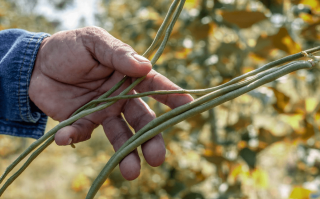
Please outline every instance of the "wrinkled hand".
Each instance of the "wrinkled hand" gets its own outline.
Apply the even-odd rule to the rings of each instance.
[[[145,58],[139,55],[128,45],[115,38],[103,29],[96,27],[87,27],[81,29],[59,32],[44,40],[39,50],[31,79],[29,90],[29,95],[32,101],[46,114],[56,120],[62,121],[71,116],[73,112],[88,102],[98,97],[110,89],[126,75],[130,77],[114,95],[118,94],[127,87],[138,77],[147,75],[146,79],[137,86],[133,92],[144,92],[158,90],[174,90],[180,88],[163,76],[151,69],[151,63]],[[80,119],[71,125],[63,128],[56,133],[55,142],[59,145],[66,145],[87,140],[91,137],[92,132],[99,124],[103,126],[105,133],[115,150],[119,149],[123,143],[131,137],[132,133],[121,116],[121,111],[130,125],[137,131],[156,117],[154,113],[140,98],[127,100],[121,100],[109,107]],[[144,157],[150,166],[158,166],[162,164],[165,158],[165,146],[161,133],[148,141],[141,146]],[[140,173],[140,159],[136,149],[122,160],[119,165],[122,175],[128,180],[132,180],[138,177]],[[167,105],[172,108],[185,104],[194,99],[189,95],[176,94],[170,95],[153,96],[156,100]]]

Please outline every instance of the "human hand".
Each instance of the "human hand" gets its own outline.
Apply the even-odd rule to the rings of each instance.
[[[43,40],[39,49],[31,79],[29,90],[30,99],[46,114],[56,120],[63,121],[69,117],[79,108],[88,102],[98,97],[110,89],[126,75],[130,77],[112,96],[117,95],[134,81],[138,77],[148,75],[132,92],[144,92],[158,90],[175,90],[180,88],[165,77],[151,69],[151,63],[145,58],[139,55],[128,45],[115,38],[103,29],[96,27],[88,27],[80,29],[59,32]],[[116,151],[131,137],[132,133],[121,116],[121,111],[128,122],[136,132],[156,117],[154,113],[139,97],[128,100],[120,100],[111,106],[80,119],[71,125],[60,129],[55,136],[55,142],[59,145],[66,145],[87,140],[91,137],[92,132],[98,125],[102,125],[106,135]],[[144,157],[150,166],[158,166],[162,164],[165,158],[165,146],[161,133],[146,142],[141,146]],[[128,180],[132,180],[138,177],[140,173],[140,159],[136,149],[123,159],[119,165],[123,177]],[[153,96],[156,100],[167,105],[171,108],[177,107],[193,100],[192,96],[185,94],[163,95]]]

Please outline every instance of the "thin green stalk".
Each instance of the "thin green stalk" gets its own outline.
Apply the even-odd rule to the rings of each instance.
[[[161,38],[165,32],[165,31],[170,23],[171,20],[180,0],[174,0],[170,7],[166,16],[157,33],[151,45],[150,46],[143,55],[143,56],[148,58],[152,53],[156,47],[158,45]]]
[[[231,85],[222,90],[222,89],[215,92],[211,94],[211,96],[206,95],[197,99],[191,103],[191,107],[194,107],[206,102],[214,97],[217,97],[226,93],[233,90],[248,84],[268,74],[269,73],[273,72],[278,69],[271,69],[260,74],[252,77],[251,78],[237,84],[233,85]],[[144,127],[138,132],[137,132],[135,136],[131,137],[120,149],[120,150],[125,147],[127,143],[131,142],[138,136],[144,132],[152,128],[152,125],[158,125],[158,124],[163,122],[170,118],[179,114],[189,109],[188,104],[175,108],[175,112],[170,112],[159,117],[155,120],[148,124]],[[10,172],[27,154],[23,157],[20,157],[16,160],[21,160],[18,162],[14,162],[15,164],[9,166],[6,172],[6,174]],[[134,95],[126,95],[122,97],[141,97],[141,94],[138,94]],[[103,108],[106,105],[104,104],[98,107],[96,107],[100,109],[99,107]],[[50,134],[50,132],[47,133]],[[287,66],[282,66],[285,67]],[[83,117],[85,116],[84,114]],[[155,122],[158,121],[157,123]],[[3,178],[5,177],[4,175]]]
[[[60,123],[43,136],[36,141],[31,144],[12,164],[10,164],[0,179],[0,184],[3,180],[14,167],[20,162],[31,152],[42,143],[51,136],[55,134],[58,130],[66,126],[71,124],[77,120],[92,113],[106,108],[110,106],[115,103],[114,101],[89,109],[87,109],[79,113]],[[181,7],[181,2],[178,9],[178,10],[175,11],[173,19],[170,23],[165,35],[164,39],[154,57],[150,62],[154,65],[157,60],[162,53],[164,49],[168,39],[172,31],[174,25],[182,9],[183,5],[183,3]],[[130,85],[130,86],[120,93],[120,95],[124,95],[131,91],[134,87],[142,81],[145,77],[143,77],[138,79]],[[184,3],[185,0],[181,1]]]
[[[2,187],[0,190],[0,196],[1,196],[10,184],[23,172],[36,157],[48,146],[54,141],[54,135],[53,135],[40,147],[32,154],[24,164],[15,174],[10,177]]]
[[[3,174],[0,179],[0,184],[3,180],[14,167],[19,163],[31,152],[36,148],[42,143],[47,140],[50,136],[54,135],[57,131],[64,127],[69,125],[73,123],[79,119],[93,113],[104,109],[114,103],[115,102],[111,102],[111,103],[102,104],[102,105],[89,109],[90,110],[85,110],[81,112],[76,115],[71,117],[68,119],[63,121],[56,126],[40,138],[34,142],[22,153],[19,156],[15,161],[8,166],[6,170]]]
[[[290,61],[294,61],[296,59],[304,57],[302,53],[300,52],[280,59],[269,63],[265,65],[247,73],[232,79],[230,81],[215,87],[210,88],[211,90],[210,89],[211,92],[225,87],[240,81],[245,78],[252,76],[269,69],[276,66],[286,63]],[[104,96],[102,97],[97,99],[89,102],[88,104],[84,105],[81,109],[77,110],[77,113],[89,107],[93,107],[102,102],[112,101],[114,100],[108,100],[107,97],[109,96]],[[305,51],[309,54],[312,53],[316,52],[320,50],[320,47],[314,47],[316,48],[309,49]],[[203,91],[198,90],[197,92],[192,92],[194,91],[190,90],[190,94],[201,95],[206,91],[201,92]],[[179,90],[178,94],[180,94],[180,91],[181,91],[181,94],[185,93],[189,93]],[[118,98],[120,99],[124,99],[126,98],[120,97]]]
[[[1,183],[8,173],[26,156],[48,138],[52,135],[54,135],[59,129],[63,127],[71,124],[78,119],[85,116],[97,111],[101,110],[113,104],[114,102],[112,103],[107,103],[91,109],[83,111],[80,113],[71,117],[71,118],[62,122],[34,143],[15,160],[7,169],[0,179],[0,183]],[[154,64],[160,56],[163,51],[164,48],[168,39],[168,35],[166,34],[165,38],[151,62],[154,66]],[[127,93],[134,88],[134,86],[141,82],[145,77],[142,77],[132,84],[131,90],[129,87],[120,94],[125,94]],[[305,51],[308,53],[311,53],[320,50],[320,46],[316,48]],[[303,56],[299,53],[294,55],[292,55],[290,59],[294,59],[302,57]],[[175,16],[170,25],[171,25],[173,21],[175,22],[181,11],[181,9],[179,13],[177,9]],[[106,97],[118,88],[114,87],[116,89],[102,96]],[[168,29],[166,33],[168,33],[168,30],[171,33],[173,27],[172,25],[170,30],[170,27]],[[287,60],[282,60],[282,63],[289,61],[292,61],[289,59]],[[44,147],[43,150],[46,146],[44,143],[39,149],[43,147]],[[116,85],[120,87],[122,83],[120,82]],[[251,75],[246,75],[248,76],[242,76],[241,79]],[[233,83],[234,82],[229,82],[228,81],[229,85]],[[240,80],[235,80],[236,78],[231,81],[238,81]],[[269,67],[273,67],[272,65],[273,61]],[[184,1],[179,4],[180,5],[184,3]],[[36,154],[37,153],[33,153],[32,155]],[[126,80],[124,79],[123,83]],[[174,1],[177,2],[179,1]]]
[[[141,97],[157,95],[176,94],[185,94],[204,95],[210,93],[214,91],[220,90],[229,86],[231,86],[229,85],[228,85],[218,89],[215,87],[210,88],[206,89],[197,89],[189,90],[185,89],[175,90],[161,90],[145,92],[131,95],[126,95],[110,97],[111,98],[100,99],[92,100],[91,103],[98,103],[107,102],[116,101],[124,99],[138,98]],[[257,77],[261,77],[261,75],[265,75],[270,72],[268,70],[266,74],[265,71],[261,73],[260,72],[259,76],[255,75],[248,77],[248,79],[242,81],[252,80],[252,78],[256,79]],[[231,84],[231,85],[235,85],[236,84]],[[274,69],[277,70],[278,68]]]
[[[173,18],[168,27],[168,28],[165,33],[165,36],[160,46],[155,55],[152,59],[151,62],[152,66],[154,65],[159,58],[163,52],[167,42],[169,38],[175,24],[183,8],[183,7],[185,0],[182,0],[179,5],[177,9],[178,10],[175,10],[174,14]],[[119,94],[119,96],[125,95],[129,92],[137,85],[146,78],[146,75],[135,80],[132,84]],[[169,8],[171,9],[170,12],[172,12],[174,11],[173,7],[176,7],[176,5],[173,5]],[[162,27],[160,27],[161,32],[162,32],[165,26],[165,25]],[[91,106],[90,101],[86,106]],[[158,33],[159,37],[158,38],[162,37],[161,36],[161,33]],[[147,52],[153,49],[152,48],[149,50],[148,48]],[[172,3],[176,3],[179,1],[175,1]],[[156,42],[155,41],[153,44],[154,47]],[[99,96],[98,100],[99,100],[103,97],[100,98]],[[83,107],[83,109],[86,109],[86,107]],[[95,105],[99,103],[94,103]],[[166,17],[166,19],[168,18],[170,17]],[[107,96],[103,96],[104,98]]]
[[[118,89],[128,78],[126,75],[125,77],[124,77],[116,84],[109,90],[107,92],[100,96],[99,97],[97,100],[100,100],[108,97]],[[79,113],[85,110],[87,110],[96,106],[99,103],[92,103],[91,101],[81,107],[72,114],[71,117],[78,114]]]
[[[142,56],[147,57],[149,57],[159,43],[161,38],[165,32],[165,31],[169,24],[171,19],[173,16],[180,0],[174,0],[169,9],[164,20],[159,29],[153,41],[150,46],[145,52]],[[108,91],[99,97],[98,100],[101,99],[107,98],[108,97],[114,92],[129,78],[128,76],[124,76],[121,81],[120,81],[115,85]],[[88,109],[95,107],[99,103],[92,103],[90,102],[81,107],[76,111],[71,115],[73,116],[82,111]]]
[[[131,143],[123,150],[119,151],[114,154],[114,158],[110,159],[93,183],[85,199],[92,199],[95,195],[101,186],[105,181],[111,172],[125,156],[131,152],[143,143],[161,132],[169,127],[195,115],[212,108],[225,102],[233,99],[258,87],[264,84],[272,81],[282,76],[299,69],[308,68],[312,67],[311,63],[307,61],[299,61],[284,68],[284,69],[277,71],[262,78],[246,86],[219,97],[205,104],[198,106],[179,115],[155,127],[142,135],[137,139]]]
[[[118,150],[119,151],[123,150],[124,148],[144,133],[158,125],[176,116],[177,116],[190,109],[196,107],[213,99],[229,92],[247,85],[276,71],[291,66],[291,65],[296,62],[292,62],[277,68],[270,69],[254,76],[252,76],[248,79],[244,81],[231,85],[227,86],[224,88],[217,90],[198,98],[191,102],[178,107],[173,110],[158,117],[147,124],[137,132],[136,131],[135,135],[128,139]],[[114,157],[112,156],[110,160]]]
[[[304,55],[300,52],[295,54],[287,56],[283,58],[276,60],[264,65],[265,66],[259,67],[259,68],[244,74],[234,78],[227,82],[216,87],[215,88],[215,89],[219,89],[223,88],[223,87],[237,82],[243,79],[244,78],[251,76],[266,70],[279,65],[304,57]],[[314,48],[312,48],[305,51],[306,53],[310,54],[315,52],[320,51],[320,46]]]

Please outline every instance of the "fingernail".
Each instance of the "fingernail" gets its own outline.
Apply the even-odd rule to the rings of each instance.
[[[68,144],[69,146],[72,142],[72,138],[69,138],[67,146]]]
[[[148,59],[140,55],[136,54],[133,55],[133,56],[137,61],[142,62],[150,62]]]

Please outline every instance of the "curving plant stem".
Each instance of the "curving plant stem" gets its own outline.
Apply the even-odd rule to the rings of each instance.
[[[258,87],[264,84],[272,81],[291,72],[301,69],[312,68],[312,64],[308,61],[299,61],[284,67],[284,68],[265,76],[262,78],[253,82],[248,85],[230,92],[224,95],[212,100],[209,102],[191,109],[171,119],[164,122],[148,131],[140,136],[131,143],[121,150],[119,149],[111,158],[103,169],[99,174],[93,183],[85,199],[92,199],[112,171],[124,157],[135,149],[143,143],[161,132],[169,127],[195,115],[212,108],[225,102],[233,99]],[[169,111],[174,113],[175,110]]]
[[[245,78],[252,76],[276,66],[304,57],[304,55],[302,52],[287,56],[278,60],[273,61],[245,74],[242,75],[232,79],[229,81],[221,85],[210,88],[211,92],[225,87],[240,81],[244,79]],[[98,104],[104,102],[113,101],[113,100],[106,98],[108,97],[123,84],[126,79],[122,79],[119,83],[116,84],[113,88],[97,99],[91,101],[76,111],[73,115],[74,115],[84,110],[94,107]],[[191,90],[187,90],[190,91],[190,94],[201,95],[206,93],[208,89],[203,89],[203,91],[199,90],[198,89],[195,93]],[[320,50],[320,46],[304,51],[305,52],[309,54],[316,52]],[[185,90],[180,90],[176,92],[176,94],[180,94],[189,93]],[[115,97],[111,99],[123,99],[127,98],[122,96],[123,97],[116,96],[120,98]],[[160,90],[158,94],[162,94]],[[153,48],[150,47],[156,45],[152,45],[148,48]],[[140,97],[145,96],[144,94]],[[158,36],[156,36],[155,41],[157,37]],[[146,51],[148,52],[149,49]],[[156,34],[159,35],[161,34]]]
[[[23,165],[15,174],[11,176],[1,188],[0,191],[0,197],[2,194],[13,181],[23,172],[36,157],[48,146],[54,141],[54,135],[53,135],[41,146],[33,153]]]
[[[117,101],[111,101],[113,102],[106,103],[93,108],[84,110],[81,112],[60,123],[43,136],[29,146],[13,163],[9,165],[4,173],[0,179],[0,184],[3,180],[16,165],[20,162],[30,153],[37,147],[51,136],[55,134],[58,130],[66,126],[71,124],[77,120],[92,113],[106,108],[110,106]],[[172,31],[174,25],[177,20],[179,15],[182,10],[185,0],[179,1],[181,0],[176,0],[173,2],[173,6],[170,7],[171,11],[176,7],[175,3],[180,2],[179,6],[175,11],[172,19],[169,25],[167,30],[165,31],[165,35],[163,40],[160,46],[155,55],[151,61],[151,64],[154,65],[163,52],[170,35]],[[139,78],[123,91],[118,95],[125,95],[129,92],[146,77]],[[17,172],[9,179],[16,179],[21,173]],[[7,187],[8,186],[4,186],[4,187],[0,189],[0,197]],[[40,153],[39,151],[36,151],[31,155],[35,155]],[[121,82],[125,81],[120,81],[117,85],[121,86]],[[117,89],[111,89],[114,91]],[[111,93],[106,92],[111,95]],[[47,144],[45,148],[48,146]],[[33,158],[31,161],[32,162]],[[6,183],[7,184],[8,180]]]
[[[149,57],[159,43],[161,38],[165,32],[171,21],[170,21],[174,16],[174,14],[180,1],[181,0],[174,0],[169,9],[164,20],[159,29],[149,48],[148,48],[142,56],[147,57]],[[108,97],[118,89],[128,78],[128,76],[125,76],[125,77],[115,85],[108,91],[99,97],[98,100],[101,99],[107,98]],[[99,104],[100,103],[95,103],[89,102],[75,111],[72,115],[73,116],[82,111],[88,109],[92,108]]]
[[[195,89],[189,90],[185,89],[175,90],[161,90],[145,92],[131,95],[121,95],[108,98],[99,99],[93,100],[89,103],[87,104],[91,104],[106,102],[115,101],[124,99],[128,99],[141,97],[157,95],[176,94],[187,94],[200,95],[204,95],[215,91],[220,90],[229,86],[237,84],[238,82],[234,84],[229,84],[224,86],[220,88],[215,87],[204,89]],[[264,73],[264,75],[270,73],[270,71],[265,71],[261,73],[257,75],[257,74],[247,77],[249,79],[247,79],[243,81],[247,81],[261,77]],[[273,68],[276,70],[277,70],[277,68]]]
[[[304,52],[308,54],[314,53],[315,52],[320,51],[320,46],[319,46],[317,47],[316,47],[291,55],[285,57],[271,62],[262,66],[254,70],[239,76],[234,78],[227,82],[223,84],[216,87],[216,89],[219,89],[223,87],[237,82],[244,78],[254,75],[258,73],[266,70],[271,68],[288,62],[293,61],[300,58],[305,57]]]
[[[200,97],[191,102],[178,107],[158,117],[147,124],[143,127],[125,142],[119,149],[120,151],[124,148],[130,143],[136,139],[141,135],[155,126],[156,126],[190,109],[200,105],[229,92],[247,85],[261,78],[278,70],[289,66],[294,63],[289,63],[289,64],[276,68],[270,69],[254,76],[249,77],[248,79],[238,83],[230,85]],[[144,96],[148,94],[160,94],[157,90],[152,92],[142,93],[133,95],[119,96],[114,97],[114,99],[126,99],[140,97]],[[180,93],[177,91],[161,91],[161,94],[165,94]],[[188,92],[180,92],[183,93],[190,93]],[[204,89],[200,89],[201,92]],[[197,91],[196,89],[192,91]],[[111,99],[113,98],[108,98]]]
[[[39,139],[30,145],[6,170],[0,179],[0,183],[19,162],[35,149],[40,146],[28,159],[20,169],[13,175],[9,178],[0,190],[0,197],[6,189],[29,165],[43,150],[53,142],[55,133],[60,129],[91,113],[104,109],[110,106],[120,99],[126,99],[150,95],[154,95],[178,93],[189,93],[198,95],[202,95],[211,92],[211,93],[199,98],[192,102],[177,108],[163,115],[152,121],[140,130],[121,147],[109,161],[107,165],[109,170],[102,169],[104,177],[98,176],[88,194],[87,198],[93,197],[101,185],[100,186],[101,179],[107,178],[108,174],[114,167],[110,166],[121,160],[123,155],[132,149],[133,146],[137,147],[137,144],[147,140],[158,133],[162,131],[163,128],[167,128],[186,118],[191,114],[196,114],[196,111],[203,110],[213,103],[212,107],[222,103],[227,100],[232,99],[246,92],[246,88],[251,88],[251,90],[263,84],[264,81],[271,81],[285,74],[284,70],[289,71],[309,67],[308,62],[300,62],[290,63],[279,68],[271,69],[270,68],[305,56],[301,53],[297,53],[267,64],[260,68],[235,78],[224,84],[209,89],[193,90],[163,91],[156,91],[131,95],[126,95],[138,84],[146,77],[139,78],[117,96],[111,98],[107,98],[123,84],[127,80],[126,76],[111,89],[96,100],[94,100],[80,108],[68,119],[62,122],[55,127]],[[159,43],[161,38],[165,32],[164,38],[157,52],[151,61],[152,65],[154,65],[163,52],[174,25],[177,20],[179,15],[182,10],[185,0],[174,0],[163,23],[159,29],[155,38],[151,45],[142,56],[148,57]],[[304,51],[308,53],[312,53],[320,50],[320,46]],[[246,77],[250,77],[249,79],[239,82]],[[102,101],[107,103],[99,105]],[[42,146],[39,145],[45,142]]]
[[[252,76],[276,66],[304,57],[304,56],[301,52],[291,55],[287,56],[283,58],[273,61],[258,68],[254,70],[234,78],[227,82],[218,86],[210,88],[211,92],[225,87],[238,82],[244,79],[245,78]],[[112,89],[112,91],[110,90],[102,96],[95,100],[93,100],[88,103],[76,111],[74,114],[81,112],[83,110],[94,107],[95,106],[100,103],[104,102],[113,101],[113,100],[106,98],[108,97],[123,84],[126,79],[122,79],[120,85],[119,83],[115,85]],[[201,95],[206,93],[208,89],[203,89],[203,91],[199,90],[195,92],[191,91],[193,90],[188,90],[190,94]],[[310,49],[303,51],[309,54],[316,52],[320,50],[320,46]],[[175,94],[181,94],[188,93],[187,90],[180,90]],[[125,97],[119,97],[119,99],[125,99]],[[160,90],[158,94],[161,94]]]

